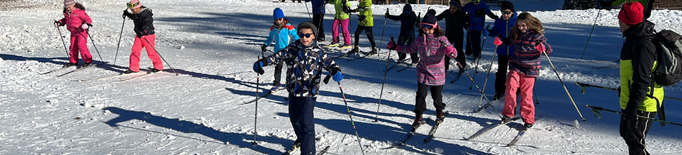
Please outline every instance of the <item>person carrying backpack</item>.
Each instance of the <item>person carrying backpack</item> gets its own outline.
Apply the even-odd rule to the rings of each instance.
[[[634,155],[648,155],[645,146],[645,138],[651,126],[653,121],[649,119],[637,118],[640,116],[655,118],[658,103],[655,98],[663,99],[664,95],[664,91],[661,85],[656,84],[651,88],[653,80],[651,76],[653,70],[657,63],[657,53],[655,44],[651,41],[654,37],[654,24],[649,21],[645,20],[643,12],[644,8],[639,2],[626,2],[623,6],[618,15],[620,30],[625,37],[625,41],[621,50],[620,65],[620,105],[622,112],[620,123],[620,134],[623,138],[628,146],[629,154]],[[653,89],[653,98],[648,95],[650,89]]]
[[[468,22],[469,18],[466,18],[460,2],[457,0],[451,0],[449,3],[449,9],[444,11],[436,16],[437,20],[445,19],[446,26],[445,35],[447,39],[451,42],[459,53],[458,54],[457,61],[462,65],[458,67],[460,76],[464,71],[464,69],[467,65],[463,49],[464,35],[463,30],[466,26],[465,22]],[[450,60],[447,56],[445,59],[445,70],[448,71],[450,64]]]
[[[403,8],[403,13],[397,16],[391,15],[387,12],[384,17],[395,21],[401,21],[400,33],[399,35],[397,44],[402,45],[410,45],[415,39],[415,28],[417,24],[417,15],[414,13],[410,4],[405,4]],[[417,53],[410,53],[412,64],[415,65],[419,62],[419,58]],[[402,53],[398,52],[399,57],[398,62],[403,62],[406,57],[407,53]]]

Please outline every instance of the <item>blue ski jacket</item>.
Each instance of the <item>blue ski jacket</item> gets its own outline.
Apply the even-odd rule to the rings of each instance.
[[[311,2],[313,13],[315,15],[324,15],[325,13],[325,4],[326,6],[325,0],[305,0],[305,2]]]
[[[283,26],[279,28],[273,25],[270,30],[269,36],[268,37],[264,44],[267,46],[271,46],[270,45],[274,38],[275,43],[274,52],[276,53],[283,49],[289,45],[291,41],[299,40],[299,37],[297,33],[297,31],[285,18],[285,26]],[[294,36],[292,37],[289,36]]]
[[[514,25],[516,21],[517,15],[515,12],[509,20],[505,20],[502,18],[496,19],[493,27],[489,32],[489,36],[494,37],[499,37],[501,41],[503,41],[502,45],[498,46],[496,50],[498,55],[513,55],[514,51],[514,47],[513,47],[511,42],[509,36]]]
[[[414,13],[410,4],[406,4],[403,8],[403,10],[402,14],[398,16],[388,15],[387,14],[386,18],[396,21],[401,21],[400,33],[399,36],[415,36],[415,26],[417,22],[417,17],[415,13]]]
[[[469,21],[469,31],[483,31],[485,22],[485,15],[487,15],[491,18],[496,20],[496,19],[500,18],[498,17],[492,13],[488,6],[484,3],[480,3],[477,5],[472,4],[474,3],[468,3],[461,9],[466,13],[470,20]]]

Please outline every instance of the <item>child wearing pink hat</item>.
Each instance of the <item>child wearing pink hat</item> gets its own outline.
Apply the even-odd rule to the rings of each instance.
[[[148,56],[152,61],[154,67],[150,72],[158,72],[163,70],[163,64],[160,57],[155,49],[155,36],[152,16],[153,16],[152,10],[144,6],[142,6],[138,0],[132,0],[127,4],[127,8],[133,12],[131,13],[124,9],[123,18],[128,18],[134,21],[134,30],[136,35],[132,49],[132,52],[129,60],[130,64],[129,69],[123,74],[136,73],[140,71],[139,65],[141,48],[145,48]]]
[[[87,46],[87,39],[88,35],[87,30],[92,24],[92,20],[86,12],[84,6],[79,3],[77,3],[73,0],[64,0],[64,18],[55,22],[55,26],[62,26],[66,25],[67,30],[71,32],[70,40],[72,45],[69,48],[69,62],[64,67],[76,66],[78,62],[78,53],[80,52],[82,59],[83,57],[84,63],[82,67],[86,67],[91,65],[93,60]]]

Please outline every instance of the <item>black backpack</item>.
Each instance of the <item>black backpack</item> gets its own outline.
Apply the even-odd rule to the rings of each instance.
[[[681,35],[670,30],[663,30],[657,33],[656,32],[653,42],[656,46],[658,64],[656,68],[653,72],[653,80],[658,84],[664,86],[670,86],[675,84],[682,80],[682,37]]]

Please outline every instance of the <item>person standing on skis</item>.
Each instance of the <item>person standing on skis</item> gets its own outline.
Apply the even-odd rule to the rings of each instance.
[[[373,19],[372,10],[371,6],[372,2],[371,0],[360,0],[359,5],[357,9],[351,10],[351,12],[359,12],[358,19],[358,25],[355,32],[355,41],[353,49],[348,53],[352,54],[359,53],[359,36],[364,30],[366,35],[372,46],[372,50],[368,53],[370,55],[377,54],[377,50],[372,29],[373,27]]]
[[[458,52],[457,60],[461,67],[459,67],[459,74],[461,75],[464,71],[464,69],[467,65],[463,49],[464,35],[463,30],[466,26],[465,24],[469,19],[465,17],[465,13],[462,10],[461,4],[459,0],[451,0],[449,3],[449,9],[444,11],[438,15],[436,17],[438,21],[445,19],[446,25],[445,35],[451,43],[453,43]],[[446,56],[445,61],[445,70],[448,71],[450,63],[450,58]]]
[[[532,92],[536,78],[539,76],[539,71],[541,67],[540,62],[540,58],[543,53],[550,54],[553,50],[547,42],[547,39],[544,34],[544,29],[541,22],[529,13],[525,12],[519,15],[510,35],[510,40],[513,44],[515,50],[509,60],[509,72],[507,76],[503,111],[502,113],[503,117],[501,123],[508,123],[515,114],[514,112],[517,105],[517,97],[516,92],[519,91],[522,98],[520,102],[520,114],[526,129],[531,128],[535,122],[535,109],[533,101],[533,94]]]
[[[416,116],[412,125],[414,130],[422,124],[422,116],[426,108],[426,96],[428,93],[428,89],[430,88],[432,98],[434,102],[433,104],[436,108],[436,115],[438,120],[441,121],[444,119],[444,114],[443,110],[446,106],[442,101],[442,92],[445,81],[444,57],[456,58],[457,52],[455,48],[451,46],[444,34],[443,30],[438,25],[435,15],[427,13],[420,24],[421,28],[418,36],[415,41],[408,45],[401,45],[391,41],[388,43],[387,48],[396,50],[397,52],[406,53],[419,53],[421,60],[417,65],[417,82],[418,88],[416,94],[416,100],[414,112]]]
[[[350,47],[351,45],[350,35],[348,27],[350,18],[349,15],[350,11],[351,3],[346,0],[329,0],[328,3],[334,4],[335,11],[335,15],[334,20],[332,26],[332,37],[333,35],[332,41],[329,45],[335,45],[339,43],[339,26],[341,26],[341,30],[343,34],[344,42],[344,47]]]
[[[126,10],[123,11],[123,16],[133,20],[135,26],[134,30],[136,34],[129,61],[129,69],[124,72],[124,74],[135,73],[140,71],[139,65],[141,48],[145,48],[148,56],[152,61],[154,67],[150,72],[158,72],[163,70],[163,63],[160,57],[155,49],[155,35],[152,16],[153,16],[152,10],[140,4],[139,0],[132,0],[127,4],[127,8],[133,12],[131,13]]]
[[[492,13],[489,8],[486,4],[481,2],[481,0],[473,0],[469,3],[468,3],[462,8],[466,15],[469,19],[467,29],[468,35],[466,47],[466,55],[472,55],[478,60],[481,56],[481,47],[482,49],[481,40],[481,34],[485,31],[484,27],[485,23],[485,15],[486,15],[495,20],[499,19],[499,17]]]
[[[323,20],[324,22],[325,8],[325,4],[326,6],[325,0],[305,0],[305,2],[311,2],[313,13],[313,22],[317,28],[319,33],[317,37],[316,37],[318,42],[322,42],[325,41],[325,34]],[[299,0],[299,4],[300,2],[300,0]]]
[[[498,68],[496,73],[495,86],[495,91],[494,100],[500,99],[504,97],[506,88],[505,84],[509,59],[514,53],[514,47],[513,47],[509,37],[514,25],[516,21],[517,16],[512,2],[506,1],[501,4],[501,18],[496,20],[493,27],[489,32],[489,36],[496,37],[494,43],[497,47],[496,51],[498,55]]]
[[[644,19],[643,6],[638,2],[626,2],[623,6],[618,15],[620,30],[623,34],[625,38],[620,56],[620,83],[619,101],[622,112],[620,120],[620,135],[626,143],[628,147],[628,151],[630,155],[650,155],[646,149],[645,141],[646,135],[649,131],[653,121],[649,119],[637,118],[641,116],[654,119],[664,96],[664,90],[662,86],[655,83],[652,77],[653,71],[655,64],[660,63],[656,61],[657,57],[656,45],[652,42],[655,32],[653,23]],[[656,99],[661,99],[660,103]],[[653,97],[650,93],[649,92],[653,93]]]
[[[276,54],[289,45],[292,41],[299,40],[296,29],[295,29],[284,15],[282,10],[280,8],[276,8],[273,12],[273,16],[274,20],[273,26],[271,26],[269,35],[265,42],[261,47],[263,53],[268,50],[266,48],[274,39],[275,43],[274,52]],[[280,86],[281,73],[283,65],[282,63],[278,63],[275,67],[274,73],[274,77],[273,86],[270,90],[272,92],[278,91]]]
[[[401,21],[400,33],[399,35],[397,44],[402,45],[410,45],[415,39],[415,26],[418,25],[417,21],[417,17],[415,13],[414,13],[410,4],[405,4],[402,14],[397,16],[391,15],[387,12],[384,17],[396,21]],[[415,65],[419,62],[419,58],[417,53],[410,53],[412,64]],[[398,52],[399,57],[398,62],[403,62],[406,57],[406,53],[402,53]]]
[[[54,22],[56,26],[62,26],[66,25],[67,30],[71,32],[70,39],[71,43],[69,55],[69,63],[65,64],[64,67],[76,66],[78,62],[78,53],[80,52],[81,56],[85,62],[81,67],[86,67],[91,65],[93,61],[92,57],[87,47],[88,28],[92,25],[92,20],[86,12],[84,6],[79,3],[77,3],[73,0],[64,0],[64,8],[63,12],[64,18],[60,20]]]
[[[318,33],[316,28],[312,22],[307,21],[298,24],[298,35],[300,39],[291,44],[276,54],[263,58],[255,62],[252,69],[259,74],[264,74],[263,66],[284,63],[287,65],[286,80],[286,88],[289,93],[289,117],[297,137],[292,148],[300,146],[301,151],[301,155],[316,155],[315,139],[314,114],[313,113],[317,97],[323,69],[327,71],[332,75],[334,81],[339,82],[344,78],[340,68],[331,57],[328,56],[317,44],[315,36]]]

